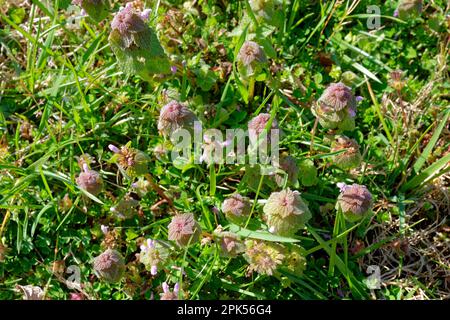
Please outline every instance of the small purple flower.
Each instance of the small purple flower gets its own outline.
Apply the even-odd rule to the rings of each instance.
[[[157,240],[147,239],[140,247],[141,251],[138,256],[139,256],[139,261],[145,265],[146,269],[150,271],[151,275],[156,275],[159,269],[163,268],[166,262],[168,257],[168,253],[165,247],[156,241]]]
[[[177,282],[174,286],[174,287],[173,291],[170,291],[170,289],[167,283],[165,281],[162,285],[163,292],[161,295],[161,300],[179,300],[178,296],[179,294],[179,285]]]
[[[171,66],[171,72],[174,74],[176,74],[177,70],[177,67],[175,66]]]
[[[398,17],[399,13],[398,9],[396,9],[393,14],[393,17]]]
[[[185,246],[192,245],[200,240],[201,232],[201,227],[195,219],[193,213],[187,213],[183,214],[180,214],[173,217],[171,222],[168,226],[168,239],[176,242],[180,246],[184,247]]]
[[[345,183],[341,182],[340,182],[336,184],[338,185],[337,186],[340,190],[340,192],[344,192],[347,186]]]
[[[116,153],[120,153],[120,149],[115,146],[116,145],[109,144],[108,147],[112,152]]]
[[[157,267],[158,266],[155,265],[151,266],[151,270],[150,272],[152,276],[153,274],[153,276],[157,274]]]
[[[150,18],[150,15],[152,11],[151,9],[145,9],[140,15],[140,16],[144,21],[148,22]]]
[[[197,118],[194,113],[190,110],[184,105],[177,101],[173,100],[163,106],[161,110],[158,122],[158,129],[163,136],[169,137],[174,132],[179,129],[183,128],[189,130],[193,130],[195,122]]]
[[[101,225],[101,228],[100,226],[102,233],[106,235],[108,233],[109,229],[109,227],[104,225]]]
[[[107,250],[95,258],[93,264],[94,270],[97,276],[101,279],[107,282],[111,283],[115,283],[119,282],[122,278],[126,267],[125,266],[124,258],[122,256],[117,250],[108,249]]]
[[[350,185],[345,185],[342,189],[342,185],[340,185],[341,191],[340,195],[338,197],[336,205],[336,210],[341,210],[347,220],[351,222],[355,222],[365,217],[370,211],[373,203],[372,196],[366,186],[355,184]]]
[[[87,164],[83,162],[83,171],[85,172],[80,173],[80,174],[76,180],[77,185],[82,189],[85,190],[93,195],[98,195],[101,191],[103,187],[103,181],[99,173],[93,170],[90,170]]]

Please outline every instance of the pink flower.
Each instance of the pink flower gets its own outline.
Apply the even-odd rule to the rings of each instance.
[[[251,210],[251,206],[249,198],[241,196],[240,194],[234,194],[224,201],[222,205],[222,210],[228,220],[237,224],[244,223],[247,219],[249,215]]]
[[[85,190],[93,195],[98,195],[101,191],[103,187],[103,181],[99,173],[93,170],[89,169],[87,164],[83,162],[83,168],[84,172],[80,173],[80,174],[76,180],[77,185],[81,188]]]
[[[170,289],[167,283],[165,282],[164,281],[162,285],[163,291],[163,292],[161,295],[161,300],[179,300],[179,283],[175,283],[174,287],[173,291],[170,291]]]
[[[190,110],[184,105],[174,100],[172,100],[161,109],[158,124],[158,130],[165,136],[169,136],[175,131],[181,128],[189,129],[193,130],[194,122],[197,119],[194,113]]]
[[[83,294],[81,293],[70,293],[70,300],[85,300],[85,298]]]
[[[195,219],[193,213],[184,213],[186,214],[177,215],[173,217],[171,222],[168,226],[169,236],[168,234],[168,239],[176,242],[180,246],[185,246],[196,243],[200,240],[201,231],[201,227]]]
[[[240,61],[243,65],[248,66],[254,63],[263,62],[267,60],[265,54],[260,45],[255,42],[251,41],[246,41],[241,47],[237,57],[238,61]]]

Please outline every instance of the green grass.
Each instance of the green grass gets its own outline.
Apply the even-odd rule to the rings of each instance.
[[[163,282],[182,286],[182,299],[443,299],[450,294],[445,280],[449,275],[448,228],[450,167],[448,49],[448,4],[444,1],[425,1],[422,14],[406,21],[392,17],[396,5],[381,1],[278,1],[282,9],[274,10],[272,26],[253,11],[249,1],[199,1],[191,8],[180,1],[142,1],[152,12],[149,24],[157,33],[161,44],[178,71],[163,81],[147,82],[135,75],[123,73],[107,41],[113,16],[122,3],[114,0],[109,17],[96,25],[66,0],[33,0],[29,6],[0,1],[0,299],[22,299],[15,285],[41,286],[47,299],[69,299],[71,293],[81,291],[89,299],[159,299]],[[262,210],[271,193],[285,188],[274,185],[267,176],[252,176],[248,165],[196,165],[191,159],[178,163],[154,151],[157,146],[171,147],[158,132],[157,125],[160,109],[173,97],[186,103],[208,129],[246,128],[249,120],[262,113],[271,114],[267,130],[275,119],[283,132],[279,147],[298,161],[312,160],[317,172],[312,183],[305,183],[305,171],[288,187],[299,191],[313,215],[304,228],[289,237],[269,233]],[[355,129],[344,134],[357,141],[364,161],[353,170],[341,170],[332,160],[344,152],[331,150],[332,132],[319,125],[313,130],[315,118],[311,110],[329,83],[339,82],[344,71],[352,71],[357,78],[352,87],[353,93],[364,98],[358,105]],[[300,245],[305,251],[306,267],[301,275],[292,273],[284,264],[272,275],[249,273],[246,256],[223,257],[213,232],[219,225],[243,239],[254,239],[285,246]],[[134,189],[113,160],[108,145],[122,146],[128,143],[150,155],[149,174],[158,187],[138,196],[139,210],[129,219],[117,220],[109,210]],[[339,182],[365,184],[373,196],[373,211],[358,223],[349,223],[335,208]],[[109,284],[94,276],[92,260],[106,248],[100,225],[109,226],[115,247],[125,257],[126,274],[120,283]],[[192,212],[203,230],[201,242],[181,249],[168,240],[168,227],[172,214]],[[241,76],[237,66],[239,49],[250,39],[262,45],[270,65],[247,83]],[[153,277],[136,256],[144,239],[157,239],[168,243],[170,260]],[[221,210],[222,202],[235,191],[251,199],[251,215],[242,226],[229,222]],[[94,196],[76,184],[81,169],[77,161],[85,153],[96,159],[90,167],[100,173],[105,184],[102,192]],[[68,266],[79,266],[83,289],[69,289],[64,282]],[[365,283],[368,266],[380,266],[382,284],[380,290],[370,290]],[[372,30],[366,27],[368,5],[380,5],[381,28]],[[404,85],[400,93],[389,84],[389,72],[402,69]],[[55,261],[64,265],[62,274],[54,268]],[[161,191],[173,202],[173,206],[162,199]],[[70,204],[62,204],[66,194]]]

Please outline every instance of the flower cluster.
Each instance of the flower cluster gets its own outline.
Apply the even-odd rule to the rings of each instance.
[[[245,249],[244,243],[239,239],[239,236],[231,232],[223,232],[220,225],[214,232],[215,239],[219,245],[220,251],[220,255],[224,257],[235,257],[239,254],[243,252]]]
[[[179,300],[179,285],[177,282],[174,286],[174,287],[173,291],[170,291],[170,289],[167,283],[165,281],[162,285],[163,292],[161,295],[160,299],[163,300]]]
[[[238,66],[238,70],[243,80],[245,80],[250,77],[258,75],[267,64],[267,58],[261,46],[255,42],[251,41],[244,42],[239,51],[237,58]]]
[[[340,194],[338,197],[336,205],[336,210],[341,210],[347,220],[353,222],[360,220],[366,216],[370,212],[372,205],[372,196],[366,186],[356,184],[348,185],[339,182],[338,186],[340,189]]]
[[[313,113],[318,119],[320,124],[325,128],[330,129],[353,130],[355,126],[355,122],[354,120],[356,113],[357,101],[350,88],[342,83],[332,83],[327,87],[322,95],[312,109]]]
[[[335,155],[332,158],[333,163],[341,169],[346,170],[360,166],[362,156],[359,150],[359,146],[356,141],[345,136],[340,135],[335,137],[335,141],[332,142],[331,148],[331,152],[345,151]]]
[[[194,244],[200,240],[201,233],[202,231],[200,226],[194,217],[193,213],[187,213],[183,214],[180,214],[173,217],[171,222],[168,226],[168,232],[169,234],[168,239],[176,242],[179,246],[184,247]]]
[[[139,261],[144,265],[146,269],[150,271],[151,275],[156,275],[159,269],[163,267],[167,260],[168,256],[168,251],[166,247],[157,240],[148,239],[140,246]]]
[[[138,13],[130,2],[115,15],[111,25],[112,30],[108,38],[112,50],[118,59],[119,65],[126,73],[139,75],[145,80],[151,81],[155,80],[155,75],[164,74],[170,74],[170,62],[159,42],[155,33],[146,23],[146,19],[148,19],[148,11]]]
[[[170,138],[173,133],[180,129],[185,129],[191,132],[194,127],[194,123],[197,119],[196,115],[183,104],[182,104],[177,101],[173,100],[168,103],[161,109],[158,124],[158,129],[161,134],[166,137]]]
[[[107,282],[111,283],[115,283],[119,282],[122,278],[125,270],[125,266],[124,259],[121,254],[117,251],[112,249],[108,249],[98,256],[94,258],[93,266],[96,274],[99,278]]]
[[[120,149],[110,143],[109,149],[115,153],[113,160],[116,160],[119,167],[125,175],[131,178],[141,176],[149,172],[148,168],[148,164],[150,160],[149,156],[143,152],[139,150],[129,147],[129,144],[121,147]]]
[[[282,264],[284,257],[283,252],[283,248],[279,245],[273,243],[256,240],[246,240],[245,243],[246,249],[244,254],[244,258],[246,259],[249,264],[248,270],[250,274],[255,271],[263,275],[273,275],[277,268]]]
[[[82,189],[83,189],[93,195],[97,195],[102,191],[103,187],[103,180],[99,173],[93,170],[89,169],[87,164],[85,162],[83,165],[83,169],[84,171],[80,173],[80,174],[76,180],[77,185]]]
[[[241,195],[236,193],[231,196],[223,202],[222,207],[222,211],[225,215],[228,220],[236,224],[242,224],[246,222],[250,214],[251,210],[251,205],[250,200],[246,197],[241,196]]]
[[[299,191],[293,191],[289,189],[286,189],[279,192],[273,192],[269,197],[263,209],[265,218],[270,232],[284,236],[288,236],[292,235],[305,225],[306,222],[312,217],[308,207],[300,196]]]

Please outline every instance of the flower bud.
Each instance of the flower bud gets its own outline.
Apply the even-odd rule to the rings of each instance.
[[[304,227],[305,223],[311,218],[311,214],[307,206],[301,197],[298,191],[293,191],[288,188],[279,192],[273,192],[269,197],[263,209],[264,215],[270,232],[284,236],[291,236],[300,229]]]
[[[244,224],[247,220],[250,214],[251,210],[251,204],[249,198],[241,196],[240,194],[234,194],[224,201],[221,208],[227,219],[231,222],[237,224]]]
[[[359,146],[357,142],[353,139],[351,139],[345,136],[337,136],[332,143],[331,148],[331,152],[335,152],[345,150],[345,152],[334,155],[332,158],[333,163],[341,169],[346,170],[354,168],[359,166],[361,162],[362,157],[359,151]]]
[[[200,240],[201,233],[202,231],[200,226],[194,217],[193,213],[187,213],[183,214],[173,216],[171,223],[168,226],[168,239],[176,242],[179,246],[184,247],[194,244]]]
[[[341,191],[338,197],[336,205],[336,210],[341,210],[347,220],[351,222],[355,222],[362,219],[370,212],[372,205],[372,195],[365,186],[356,184],[346,185],[343,183],[338,184]]]
[[[141,176],[149,172],[148,165],[150,159],[148,155],[141,151],[133,148],[130,148],[128,144],[119,149],[113,145],[109,145],[109,149],[115,153],[115,158],[119,167],[128,177],[132,178],[136,177]]]
[[[283,252],[282,254],[283,249],[281,246],[274,243],[251,239],[245,242],[246,250],[244,254],[244,258],[246,259],[249,264],[248,270],[250,274],[255,271],[263,275],[273,275],[277,268],[282,264],[284,257]]]
[[[194,128],[194,121],[198,121],[196,115],[184,105],[174,100],[172,100],[161,109],[158,124],[158,129],[164,137],[170,137],[177,130],[182,128],[192,132]]]
[[[98,23],[108,16],[110,8],[110,4],[109,0],[72,0],[72,4],[80,6],[89,16],[93,21]]]
[[[76,180],[77,185],[82,189],[83,189],[95,196],[99,194],[101,191],[103,187],[103,181],[99,173],[95,171],[88,168],[87,164],[84,164],[83,167],[84,170],[79,176]]]
[[[107,249],[107,250],[95,258],[93,263],[94,271],[97,277],[109,283],[115,283],[119,282],[122,278],[125,270],[125,264],[124,259],[121,254],[117,251],[112,249]]]
[[[109,41],[112,50],[118,59],[119,65],[123,71],[129,74],[135,74],[140,76],[145,80],[149,81],[153,80],[155,75],[162,74],[170,75],[170,62],[159,42],[155,33],[145,22],[142,15],[136,12],[131,3],[127,3],[126,7],[121,9],[115,16],[111,24],[112,30],[109,36]]]
[[[350,88],[340,82],[338,83],[333,83],[329,85],[313,107],[312,111],[319,120],[319,123],[325,128],[330,129],[353,130],[355,125],[354,120],[356,113],[357,101]]]
[[[250,141],[256,140],[252,143],[257,143],[258,147],[262,150],[259,151],[267,150],[265,151],[268,152],[270,147],[271,137],[272,136],[272,130],[276,130],[273,134],[279,134],[281,130],[279,130],[278,123],[274,118],[271,125],[265,132],[265,137],[263,134],[264,130],[266,127],[271,117],[271,115],[267,113],[262,113],[257,116],[251,119],[248,124],[248,128],[250,139]],[[259,141],[260,138],[263,141]]]
[[[389,81],[389,85],[394,89],[400,91],[404,87],[405,83],[403,79],[403,71],[399,70],[395,70],[391,72],[390,71],[389,77],[390,77]]]

